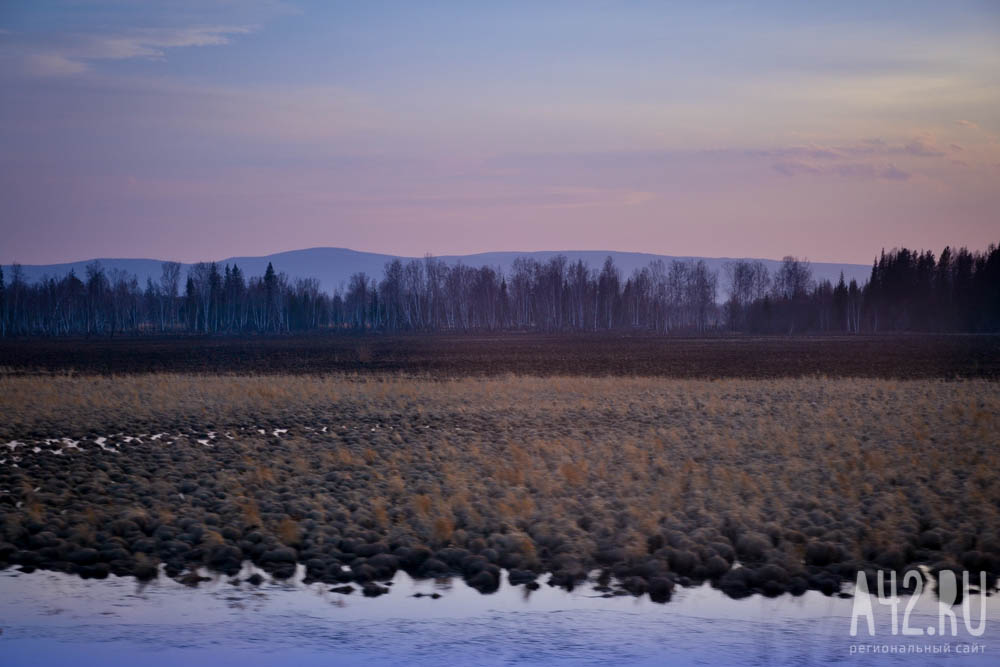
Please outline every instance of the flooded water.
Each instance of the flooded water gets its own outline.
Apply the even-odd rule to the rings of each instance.
[[[588,585],[569,592],[544,585],[536,592],[504,583],[495,594],[482,595],[458,579],[417,581],[400,572],[393,580],[390,593],[377,598],[331,592],[329,585],[268,581],[258,587],[217,576],[193,589],[165,577],[143,586],[128,577],[86,581],[66,574],[40,571],[27,574],[10,569],[0,573],[0,665],[103,665],[354,665],[433,665],[720,664],[799,665],[856,664],[908,664],[995,665],[1000,653],[1000,595],[987,597],[986,632],[981,638],[969,635],[963,626],[961,606],[956,606],[958,636],[893,636],[890,609],[872,598],[877,633],[871,638],[862,620],[858,637],[849,636],[854,600],[809,592],[800,597],[730,599],[707,585],[677,590],[671,602],[663,604],[629,596],[603,598]],[[909,626],[924,629],[938,625],[938,605],[931,595],[915,599]],[[971,618],[978,625],[980,596],[973,596]],[[909,598],[902,598],[899,613],[901,619]]]

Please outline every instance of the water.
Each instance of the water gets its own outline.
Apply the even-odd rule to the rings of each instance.
[[[399,572],[389,594],[375,599],[329,592],[329,585],[303,584],[300,578],[256,587],[217,576],[193,589],[163,577],[145,586],[128,577],[91,581],[60,573],[0,571],[0,666],[26,665],[141,665],[147,667],[174,665],[453,665],[702,664],[816,665],[839,664],[906,664],[993,665],[1000,651],[1000,596],[988,596],[986,635],[971,638],[962,627],[960,606],[958,637],[893,637],[888,608],[873,602],[877,636],[868,638],[864,623],[858,637],[849,636],[853,600],[809,592],[800,597],[730,599],[708,586],[677,590],[671,602],[662,606],[644,598],[622,597],[604,598],[587,586],[569,592],[544,586],[535,592],[505,584],[494,594],[482,595],[457,579],[416,581]],[[952,654],[923,653],[863,655],[851,651],[868,644],[921,647],[951,645]],[[937,602],[927,594],[916,600],[909,626],[921,628],[937,625]],[[968,655],[953,652],[970,643],[985,652]],[[440,599],[412,597],[417,593],[440,593]],[[978,621],[979,597],[973,597],[973,619]]]

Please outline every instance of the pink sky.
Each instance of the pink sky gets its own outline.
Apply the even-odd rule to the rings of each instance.
[[[769,257],[797,254],[814,260],[868,263],[881,248],[901,245],[938,251],[947,244],[982,248],[1000,238],[1000,22],[995,5],[970,2],[948,9],[918,3],[907,13],[791,9],[779,2],[755,13],[640,3],[609,15],[602,5],[579,4],[577,11],[449,8],[439,11],[345,9],[329,3],[181,3],[171,11],[113,4],[88,12],[24,7],[0,14],[0,197],[2,204],[0,262],[51,263],[97,257],[148,257],[192,261],[330,245],[411,256],[504,250],[607,249],[683,255]]]

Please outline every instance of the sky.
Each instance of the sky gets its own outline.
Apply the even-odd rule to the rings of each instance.
[[[81,1],[1,0],[0,19],[0,263],[53,263],[99,257],[137,257],[197,261],[326,245],[412,256],[507,250],[600,249],[697,256],[779,258],[790,253],[816,261],[869,263],[884,246],[939,249],[948,244],[981,249],[1000,240],[1000,2],[637,2],[319,2],[267,0]]]

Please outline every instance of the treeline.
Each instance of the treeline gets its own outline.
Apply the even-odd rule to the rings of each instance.
[[[558,256],[545,262],[518,257],[507,274],[495,268],[450,265],[436,258],[387,262],[381,280],[358,273],[332,294],[321,292],[317,279],[290,279],[269,265],[263,276],[246,276],[238,266],[198,263],[182,277],[179,263],[165,262],[158,280],[148,279],[143,286],[133,274],[91,263],[82,277],[74,273],[29,284],[16,264],[6,278],[0,268],[0,336],[108,335],[181,332],[219,334],[272,333],[323,330],[443,331],[506,330],[574,331],[627,330],[702,334],[712,331],[767,333],[918,331],[1000,332],[1000,252],[993,244],[984,252],[945,249],[940,255],[901,249],[881,253],[866,284],[814,280],[808,262],[787,256],[773,275],[761,261],[738,260],[727,264],[721,278],[728,299],[718,304],[720,277],[702,261],[655,261],[625,277],[609,257],[599,269]]]
[[[964,247],[955,252],[947,246],[936,260],[932,251],[917,252],[904,248],[882,253],[874,263],[869,280],[860,286],[853,279],[848,285],[842,276],[836,286],[827,281],[813,281],[807,264],[786,257],[779,271],[772,277],[761,262],[735,262],[726,267],[731,294],[725,305],[726,323],[732,330],[758,333],[833,332],[862,333],[919,331],[926,332],[1000,332],[1000,250],[993,244],[984,252],[971,252]]]
[[[0,268],[0,335],[103,335],[184,332],[213,333],[236,333],[301,331],[331,326],[331,297],[320,292],[318,280],[309,278],[291,281],[283,274],[276,273],[270,263],[264,276],[246,278],[238,266],[220,268],[217,263],[201,263],[191,266],[182,284],[181,265],[175,262],[162,263],[160,280],[148,279],[142,287],[136,276],[117,269],[107,271],[96,261],[87,266],[83,278],[72,271],[61,279],[47,278],[32,284],[25,283],[20,266],[13,264],[11,279],[7,284]]]

